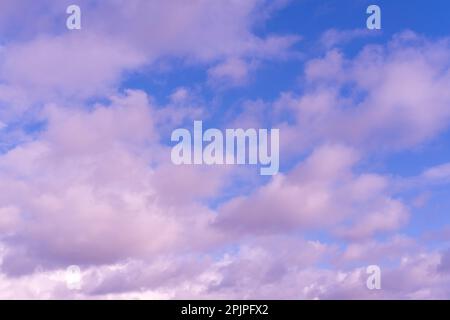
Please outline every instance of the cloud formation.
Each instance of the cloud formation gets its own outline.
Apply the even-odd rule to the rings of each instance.
[[[355,39],[366,40],[366,31],[329,29],[318,41],[319,53],[304,52],[301,60],[296,47],[302,36],[297,34],[265,32],[264,25],[290,1],[193,0],[187,5],[185,1],[111,0],[106,6],[92,0],[79,1],[83,9],[83,30],[75,34],[58,28],[66,1],[45,0],[32,2],[3,0],[0,5],[0,74],[0,298],[150,298],[307,299],[354,298],[373,299],[449,297],[449,259],[447,229],[431,230],[427,237],[411,235],[407,228],[419,208],[427,208],[429,187],[448,185],[449,166],[445,161],[420,168],[415,175],[403,176],[371,161],[377,156],[393,156],[428,144],[447,132],[450,120],[450,48],[448,38],[430,38],[408,31],[398,33],[385,43],[367,44],[351,55],[344,48]],[[169,133],[172,129],[201,118],[224,127],[280,127],[283,159],[281,174],[264,180],[247,167],[174,166],[170,161]],[[287,69],[302,63],[299,86],[280,92],[274,102],[259,97],[276,78],[260,86],[257,97],[249,91],[257,68],[274,61],[289,64]],[[379,263],[383,271],[383,291],[371,291],[366,288],[366,266]],[[65,284],[65,268],[76,263],[82,269],[83,285],[81,291],[70,291]]]

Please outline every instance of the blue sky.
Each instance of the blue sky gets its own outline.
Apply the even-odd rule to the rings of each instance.
[[[295,1],[273,15],[270,20],[255,27],[255,32],[262,36],[275,33],[286,34],[299,34],[303,39],[294,47],[300,52],[298,57],[264,64],[252,76],[252,81],[244,87],[234,88],[217,91],[204,85],[207,79],[203,67],[191,66],[184,66],[181,73],[178,69],[165,73],[150,74],[146,73],[132,76],[124,83],[124,87],[142,89],[152,93],[160,103],[167,103],[168,97],[175,88],[187,86],[198,87],[203,99],[208,102],[218,98],[218,115],[223,114],[234,108],[238,109],[242,103],[248,100],[258,100],[273,101],[279,98],[280,92],[291,91],[302,92],[301,75],[304,69],[304,62],[311,58],[323,55],[325,51],[320,42],[320,38],[325,31],[331,29],[364,29],[367,16],[365,10],[373,1],[307,1]],[[356,40],[341,47],[342,51],[351,58],[368,43],[383,44],[395,34],[404,30],[410,30],[434,38],[446,36],[450,27],[448,16],[450,5],[447,1],[433,1],[432,5],[421,1],[378,1],[377,3],[382,9],[382,31],[371,37]],[[375,172],[384,173],[397,177],[413,177],[422,173],[426,168],[448,162],[450,158],[450,133],[443,133],[428,143],[420,145],[410,150],[399,151],[392,154],[374,153],[365,165]],[[433,188],[430,202],[424,208],[414,208],[410,224],[404,233],[418,236],[432,229],[439,229],[442,225],[450,223],[450,217],[441,213],[450,209],[449,191],[438,186]],[[416,197],[418,192],[399,193],[401,197]],[[220,116],[214,121],[210,122],[210,126],[221,125]]]
[[[0,297],[13,298],[184,298],[224,298],[313,299],[344,298],[391,299],[450,298],[450,267],[450,184],[450,3],[446,1],[420,1],[194,0],[188,6],[184,0],[77,1],[82,13],[82,30],[67,30],[65,8],[73,1],[39,0],[1,0],[0,15]],[[202,120],[205,127],[230,128],[280,128],[280,174],[263,178],[253,166],[175,166],[170,160],[170,133],[177,128],[191,129],[194,120]],[[64,284],[64,273],[69,265],[79,265],[86,280],[81,290],[74,292]],[[366,286],[366,266],[377,264],[383,271],[383,290],[371,291]],[[382,30],[366,30],[367,6],[379,4],[382,16]]]

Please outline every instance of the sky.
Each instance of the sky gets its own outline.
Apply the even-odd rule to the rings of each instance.
[[[105,0],[2,0],[0,4],[0,299],[450,299],[450,25],[448,1],[282,0]],[[192,130],[194,121],[203,121],[204,128],[280,129],[279,174],[263,177],[254,165],[175,165],[171,160],[171,133],[180,127]],[[366,29],[367,7],[373,3],[381,8],[381,30]],[[66,7],[74,4],[81,8],[81,30],[68,30]],[[381,285],[376,289],[368,287],[368,266],[378,266]]]

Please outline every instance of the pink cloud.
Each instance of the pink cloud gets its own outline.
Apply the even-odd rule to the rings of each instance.
[[[378,32],[374,32],[374,30],[363,29],[341,30],[334,29],[330,29],[322,34],[320,41],[324,47],[328,49],[334,47],[343,45],[354,40],[376,36],[381,34]]]
[[[209,81],[213,83],[222,83],[226,84],[229,83],[232,85],[242,85],[246,83],[248,79],[250,65],[249,67],[248,63],[240,59],[230,59],[208,70]]]
[[[160,165],[159,154],[165,148],[158,144],[158,137],[154,129],[154,112],[145,93],[130,91],[123,96],[113,98],[109,106],[98,105],[92,111],[49,107],[45,112],[48,118],[48,127],[37,140],[20,145],[0,157],[0,204],[0,209],[4,214],[0,225],[8,235],[3,240],[7,242],[9,249],[3,258],[2,271],[12,274],[28,274],[39,265],[50,269],[66,263],[93,264],[111,263],[134,257],[144,260],[161,253],[197,250],[220,240],[221,234],[209,227],[215,217],[210,210],[195,199],[215,194],[211,187],[215,185],[219,188],[222,175],[212,176],[198,171],[186,172],[174,171],[172,178],[166,177],[178,187],[172,189],[163,183],[167,169]],[[192,194],[190,186],[204,176],[208,176],[209,183]]]
[[[255,24],[267,20],[273,12],[285,4],[285,0],[273,2],[254,0],[244,2],[223,0],[218,1],[196,0],[186,5],[184,1],[148,1],[144,0],[112,1],[98,6],[95,1],[79,1],[83,14],[83,25],[90,26],[77,32],[67,31],[64,23],[65,12],[68,2],[48,1],[30,4],[22,1],[4,0],[2,14],[7,13],[0,25],[6,31],[15,29],[19,21],[30,21],[18,32],[25,34],[21,42],[8,42],[3,49],[0,70],[1,79],[11,85],[42,93],[38,97],[48,100],[50,96],[88,97],[110,94],[104,90],[115,88],[125,71],[135,70],[144,65],[150,68],[155,61],[173,58],[180,58],[188,63],[217,64],[215,72],[239,81],[243,80],[242,66],[230,66],[231,61],[241,61],[250,57],[254,59],[277,59],[289,57],[294,54],[292,47],[300,38],[292,35],[271,35],[267,37],[258,37],[253,31]],[[47,20],[36,19],[41,11]],[[30,19],[22,12],[35,12]]]
[[[444,131],[450,122],[450,96],[447,89],[450,85],[450,75],[448,68],[450,49],[448,40],[430,41],[411,32],[406,32],[395,36],[388,45],[367,45],[354,59],[348,59],[337,49],[330,50],[323,58],[313,59],[307,63],[304,80],[306,87],[302,96],[289,92],[282,94],[279,100],[275,102],[274,116],[295,118],[294,124],[279,123],[278,126],[283,129],[282,149],[287,152],[302,153],[312,146],[326,142],[342,143],[369,150],[396,150],[408,148],[431,140]]]
[[[448,70],[449,40],[431,42],[411,33],[398,34],[387,46],[368,46],[351,60],[335,48],[320,58],[309,61],[304,78],[305,94],[286,93],[275,103],[274,122],[280,124],[287,150],[307,155],[306,159],[263,185],[239,170],[172,167],[168,162],[168,147],[161,143],[161,135],[172,127],[199,115],[208,117],[208,110],[184,87],[174,91],[167,106],[156,106],[150,97],[140,91],[115,92],[127,71],[170,57],[182,58],[184,62],[207,65],[210,78],[230,81],[235,84],[246,83],[252,70],[251,60],[282,59],[295,56],[292,47],[300,38],[291,35],[260,37],[253,32],[255,24],[265,20],[282,1],[273,6],[265,1],[218,1],[196,0],[191,3],[135,0],[111,2],[111,6],[87,7],[86,21],[92,28],[90,33],[66,34],[51,24],[35,21],[45,34],[36,38],[31,30],[20,30],[22,41],[8,43],[2,48],[0,68],[0,102],[9,107],[1,111],[0,120],[8,122],[38,101],[45,102],[56,99],[58,103],[46,104],[37,117],[47,122],[45,129],[10,147],[0,158],[0,214],[1,248],[0,297],[97,298],[343,298],[448,297],[447,253],[429,251],[411,252],[418,247],[409,239],[394,234],[408,221],[409,212],[405,203],[396,198],[391,177],[359,169],[367,150],[408,148],[434,138],[447,127],[450,116],[448,109],[450,76]],[[372,293],[365,286],[365,265],[375,257],[392,258],[397,265],[386,269],[386,291]],[[244,114],[231,121],[244,127],[263,123],[269,103],[257,101],[244,105]],[[80,263],[87,283],[81,293],[68,292],[63,279],[65,266]],[[347,247],[303,239],[304,233],[318,230],[345,240]],[[106,96],[110,102],[88,107],[76,103],[61,104],[57,96],[84,98]],[[447,179],[447,167],[430,168],[421,179]],[[233,196],[228,188],[236,174],[248,194]],[[14,15],[23,5],[3,0],[0,12]],[[358,35],[333,34],[330,46]],[[11,19],[0,20],[0,28],[9,32],[15,28]],[[370,239],[379,234],[391,235],[383,244]],[[51,5],[50,14],[53,18],[61,11]],[[220,204],[217,210],[207,205],[209,201]],[[280,120],[283,116],[295,120],[289,124]],[[35,10],[45,10],[40,5],[31,4]],[[331,261],[333,268],[319,266]],[[342,94],[350,86],[350,95]],[[264,115],[251,116],[256,111]]]
[[[5,48],[0,66],[1,79],[14,87],[23,88],[36,97],[41,98],[57,97],[61,95],[65,97],[86,97],[103,94],[116,85],[124,71],[129,70],[141,65],[145,61],[142,54],[122,44],[106,40],[102,37],[82,34],[69,34],[59,37],[44,37],[20,44],[11,44]]]
[[[147,262],[132,260],[119,263],[82,269],[84,287],[79,291],[70,291],[65,287],[64,270],[41,271],[19,278],[10,278],[0,277],[1,297],[45,298],[136,299],[258,299],[400,299],[406,298],[417,299],[445,299],[448,295],[448,285],[450,277],[439,270],[446,253],[428,252],[405,253],[401,248],[410,246],[401,239],[393,240],[391,244],[374,245],[379,247],[378,252],[390,255],[397,254],[401,262],[393,266],[382,268],[382,290],[368,290],[366,286],[367,273],[365,267],[340,268],[329,269],[316,266],[324,257],[339,255],[339,251],[333,247],[317,242],[281,237],[267,237],[242,244],[237,252],[227,254],[216,260],[205,258],[164,256]]]
[[[396,230],[406,222],[408,215],[406,207],[398,200],[393,197],[388,191],[389,179],[379,175],[367,173],[355,174],[352,169],[358,162],[358,155],[353,149],[337,145],[322,146],[314,151],[312,155],[288,174],[276,176],[271,182],[259,189],[249,196],[236,197],[219,208],[220,214],[217,221],[218,226],[243,234],[264,233],[279,233],[314,228],[327,229],[343,237],[360,239],[370,237],[379,232]],[[349,226],[348,219],[352,221]]]

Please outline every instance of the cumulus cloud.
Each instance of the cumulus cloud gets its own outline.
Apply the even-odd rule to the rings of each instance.
[[[288,125],[284,122],[278,125],[284,129],[284,150],[302,152],[311,146],[323,142],[343,143],[371,150],[403,150],[429,141],[443,132],[448,126],[450,119],[449,107],[450,97],[447,89],[450,84],[449,62],[450,48],[448,39],[431,41],[409,31],[395,36],[388,45],[367,45],[355,58],[349,59],[338,49],[331,49],[324,57],[311,60],[307,63],[304,80],[306,85],[305,93],[299,96],[292,92],[284,93],[275,104],[277,112],[284,117],[289,113],[295,120]]]
[[[70,291],[65,284],[65,270],[37,271],[24,277],[16,278],[0,277],[1,298],[64,298],[78,299],[82,298],[99,299],[225,299],[399,299],[445,299],[448,295],[449,275],[440,271],[443,255],[439,253],[406,253],[399,248],[406,245],[404,241],[396,240],[392,248],[397,247],[397,251],[390,251],[389,246],[380,245],[379,253],[397,254],[400,262],[382,269],[382,290],[369,291],[366,286],[367,273],[365,267],[350,267],[336,266],[332,268],[319,267],[318,263],[325,257],[341,255],[340,251],[317,241],[306,241],[281,236],[264,238],[242,244],[237,252],[227,254],[218,259],[187,257],[163,257],[147,262],[137,260],[82,269],[82,288],[78,291]]]
[[[362,38],[366,38],[378,35],[381,33],[373,30],[363,29],[342,30],[334,29],[330,29],[323,33],[320,39],[321,44],[327,49],[344,45],[349,42]]]
[[[122,72],[133,69],[143,64],[144,58],[139,52],[119,43],[109,41],[97,36],[72,34],[53,38],[46,37],[39,38],[30,42],[11,45],[4,50],[0,71],[2,80],[10,85],[27,90],[29,94],[35,92],[38,98],[49,99],[53,96],[63,95],[65,97],[86,97],[100,95],[118,83]]]
[[[83,11],[83,30],[69,33],[64,26],[66,1],[45,0],[36,2],[3,0],[0,5],[0,31],[5,35],[0,52],[0,298],[265,298],[301,298],[312,299],[343,298],[444,298],[449,296],[448,251],[433,251],[401,232],[412,213],[406,201],[397,195],[399,179],[363,165],[374,151],[404,150],[428,142],[449,127],[450,48],[448,39],[431,40],[410,32],[399,33],[386,45],[368,45],[353,57],[346,56],[341,45],[367,35],[362,30],[330,30],[321,37],[327,52],[322,56],[308,59],[301,81],[305,90],[282,93],[275,104],[258,99],[242,103],[242,114],[231,108],[223,121],[230,126],[255,127],[268,123],[281,129],[282,144],[290,161],[281,174],[270,179],[259,180],[245,170],[210,167],[176,167],[170,164],[167,132],[194,119],[210,117],[215,110],[188,83],[171,88],[166,103],[159,104],[143,91],[126,89],[128,76],[134,72],[151,72],[158,63],[181,60],[181,66],[202,66],[209,85],[221,87],[246,85],[254,69],[269,60],[297,57],[294,46],[300,39],[299,35],[267,34],[256,29],[288,2],[283,0],[273,2],[262,0],[178,1],[114,0],[100,6],[98,1],[80,1]],[[382,263],[384,291],[367,291],[365,265]],[[69,291],[64,282],[65,267],[76,263],[82,268],[83,288],[78,292]],[[447,183],[449,170],[447,164],[428,169],[412,180]],[[25,128],[29,119],[40,123],[31,130]],[[47,19],[35,18],[45,11]]]
[[[253,194],[247,197],[238,197],[225,204],[219,209],[220,213],[217,224],[230,230],[242,233],[281,233],[312,228],[328,229],[346,238],[366,238],[372,236],[378,232],[394,230],[403,225],[407,220],[407,209],[401,202],[390,195],[388,189],[389,179],[380,175],[367,173],[358,174],[352,173],[352,169],[357,163],[359,157],[353,149],[337,145],[329,145],[317,149],[311,156],[288,174],[275,177],[272,182],[258,190]]]
[[[230,59],[208,70],[209,80],[213,83],[221,83],[235,85],[241,85],[245,84],[248,80],[249,70],[249,65],[244,61],[240,59]]]
[[[92,111],[48,107],[48,126],[39,139],[16,147],[0,157],[2,219],[1,227],[6,235],[3,240],[9,244],[8,250],[3,259],[2,270],[10,274],[27,274],[40,264],[49,269],[65,263],[94,264],[110,263],[131,257],[148,258],[155,254],[184,248],[188,250],[203,246],[219,237],[208,226],[214,218],[209,209],[194,201],[186,203],[176,199],[184,199],[189,188],[182,188],[182,181],[189,186],[201,175],[195,171],[189,175],[175,170],[172,179],[163,175],[170,170],[158,167],[159,159],[152,153],[160,153],[164,147],[159,144],[152,117],[152,109],[144,93],[130,91],[125,96],[113,98],[110,106],[98,106]],[[205,184],[205,189],[197,189],[194,196],[213,195],[210,186],[215,184],[219,188],[218,177],[208,176],[211,185]],[[170,190],[160,180],[166,178],[179,188]]]

